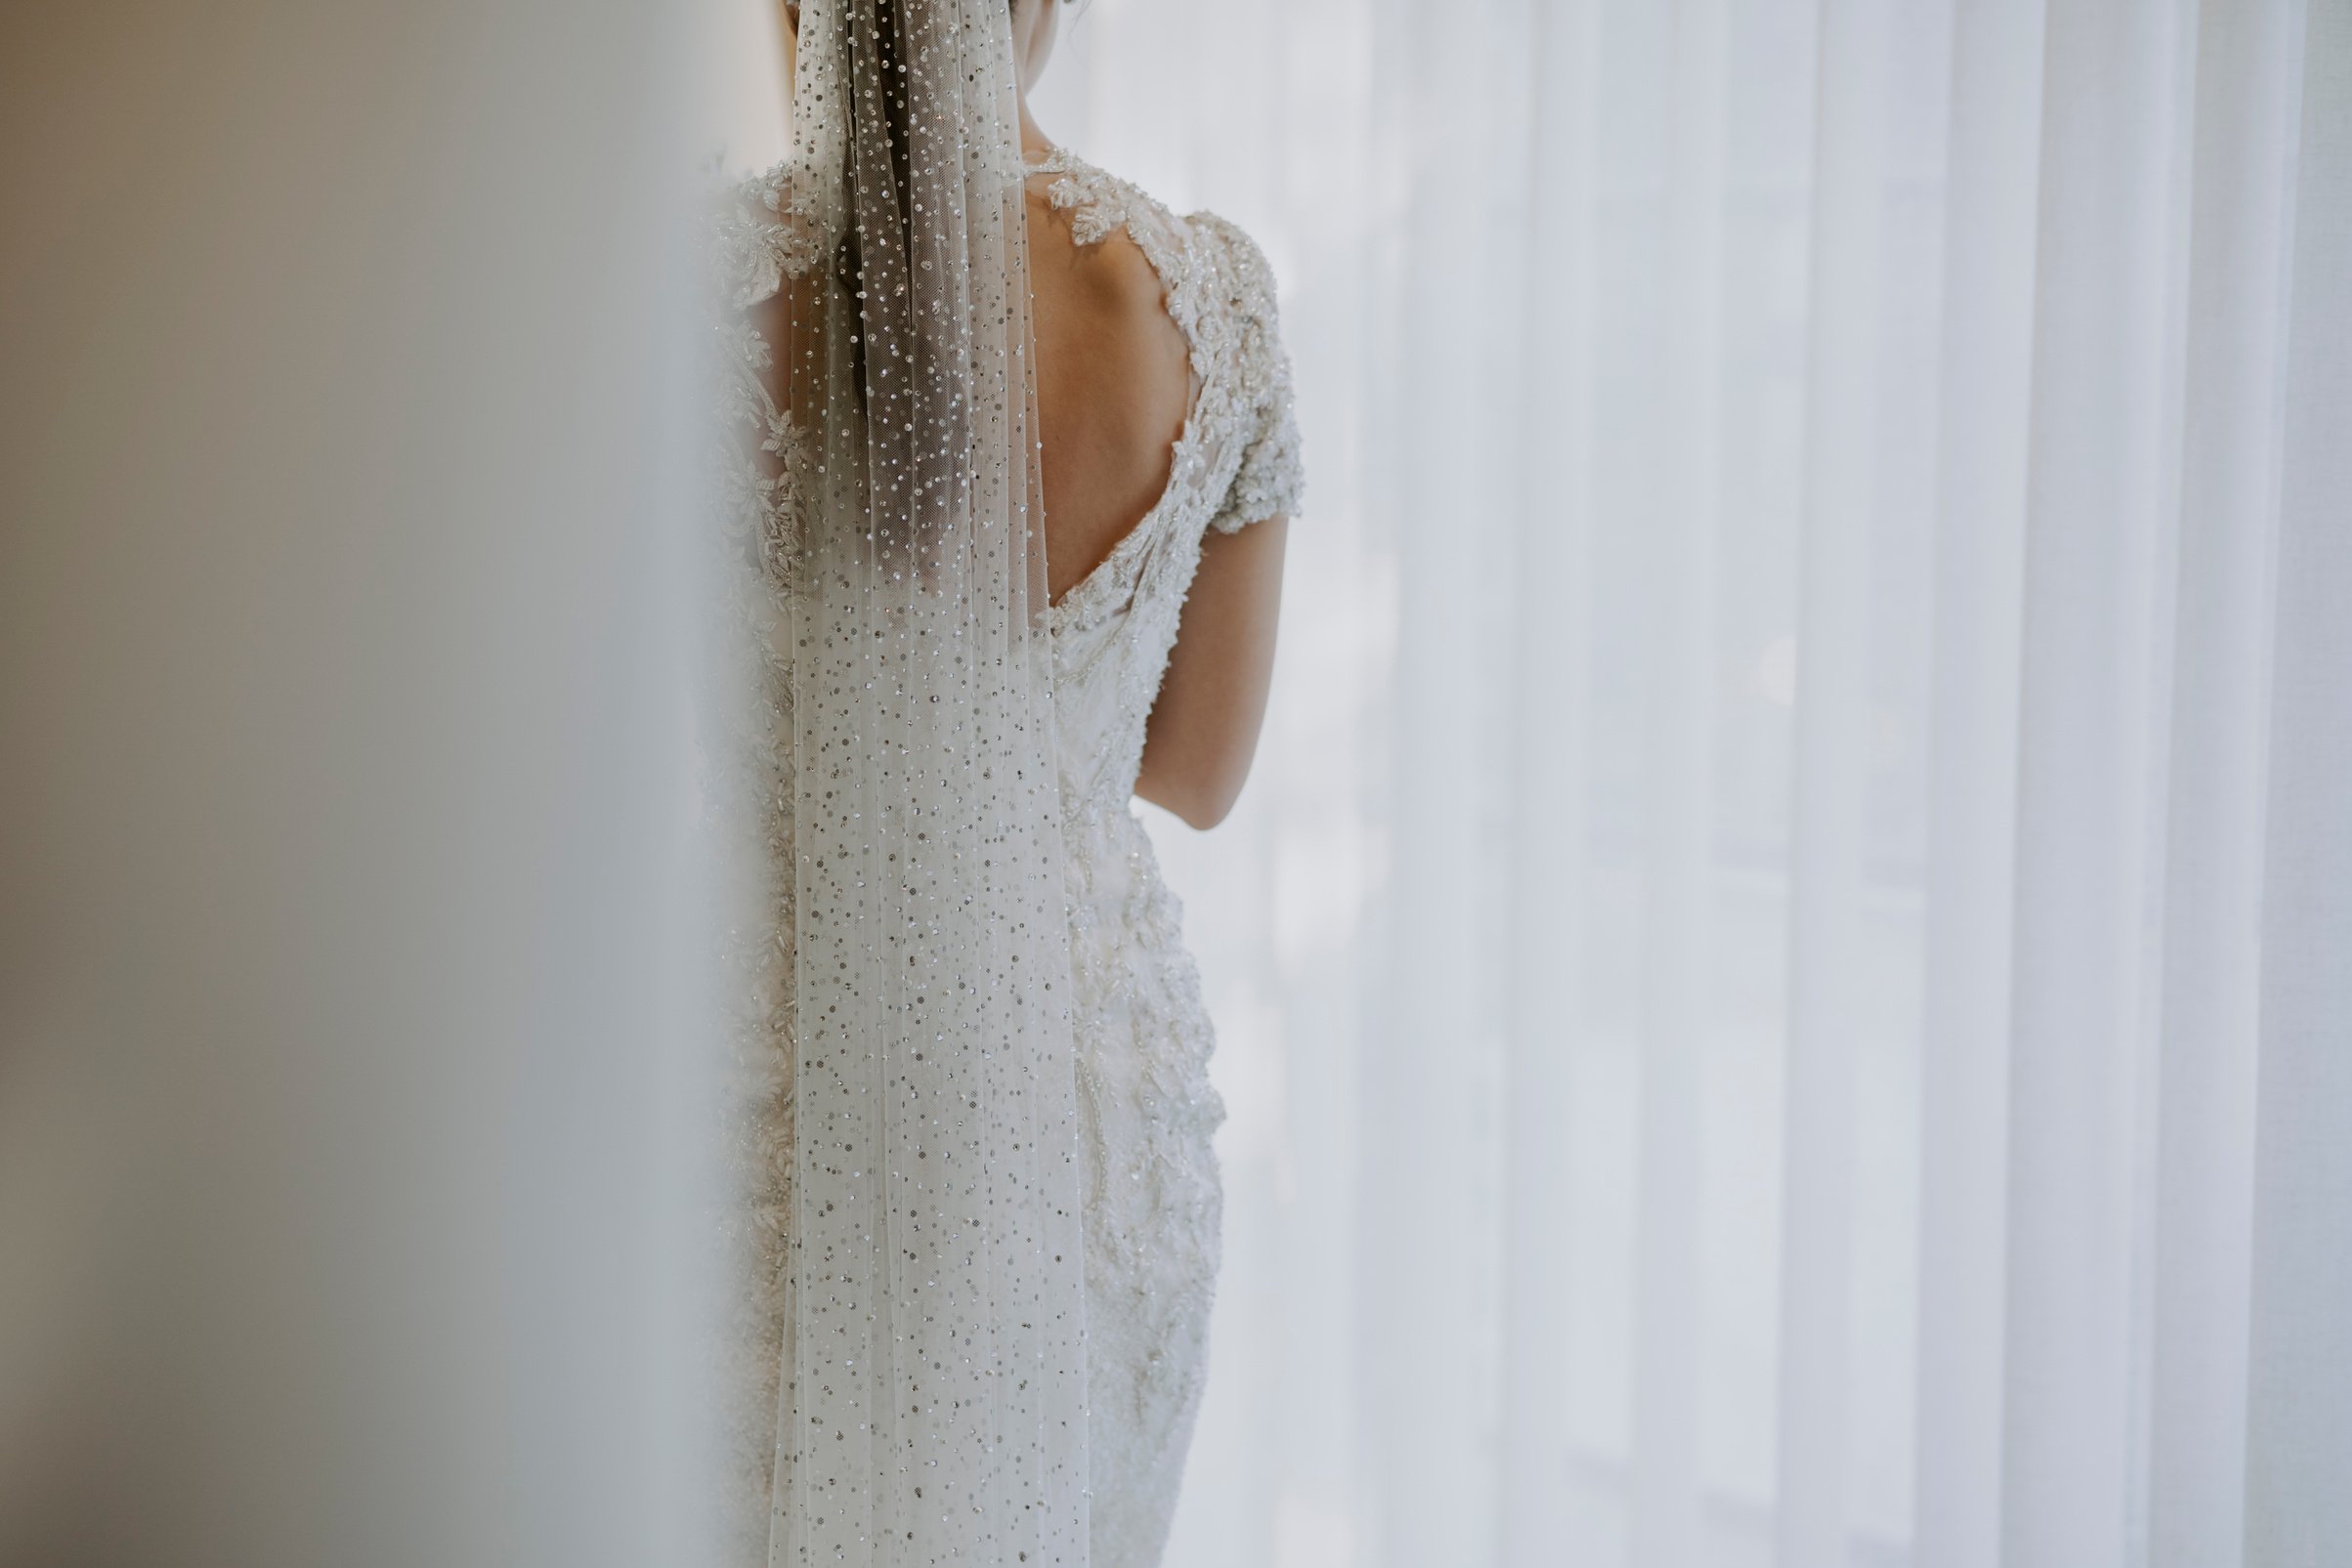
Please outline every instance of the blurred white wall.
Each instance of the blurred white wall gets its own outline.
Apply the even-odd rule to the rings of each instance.
[[[697,1296],[685,1146],[696,898],[680,853],[693,813],[687,710],[690,489],[702,392],[690,376],[690,182],[708,144],[706,19],[687,7],[76,3],[9,6],[0,27],[0,1561],[27,1564],[678,1564],[697,1560],[681,1480]]]

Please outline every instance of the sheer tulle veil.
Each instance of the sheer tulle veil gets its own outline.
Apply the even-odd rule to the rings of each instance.
[[[720,251],[730,291],[728,412],[748,437],[727,487],[743,561],[734,600],[760,672],[741,752],[764,849],[737,935],[749,1006],[735,1038],[747,1093],[736,1145],[745,1289],[728,1392],[740,1400],[741,1560],[776,1563],[1083,1565],[1087,1558],[1085,1330],[1068,948],[1052,719],[1016,90],[1005,0],[805,0],[788,158],[733,194]]]

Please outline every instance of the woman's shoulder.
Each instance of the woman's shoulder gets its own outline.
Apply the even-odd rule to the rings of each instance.
[[[1215,278],[1217,295],[1245,316],[1271,327],[1275,321],[1277,288],[1274,274],[1262,248],[1241,226],[1212,211],[1202,210],[1187,215],[1183,221],[1194,235],[1197,250]]]
[[[1122,230],[1165,227],[1170,221],[1165,207],[1134,184],[1084,159],[1064,148],[1054,148],[1046,158],[1024,163],[1029,180],[1043,183],[1043,193],[1049,208],[1068,217],[1074,241],[1082,246],[1095,243]]]
[[[1208,331],[1212,341],[1233,343],[1246,358],[1279,352],[1276,277],[1262,248],[1239,224],[1206,208],[1179,216],[1137,185],[1057,147],[1047,159],[1027,165],[1033,180],[1041,181],[1046,201],[1070,219],[1074,238],[1083,245],[1123,230],[1134,238],[1170,290],[1170,307],[1189,336]]]
[[[1045,180],[1045,193],[1051,207],[1072,212],[1078,218],[1081,243],[1140,220],[1186,235],[1236,276],[1258,286],[1271,288],[1272,275],[1262,249],[1240,226],[1213,211],[1199,210],[1179,217],[1142,187],[1057,146],[1046,158],[1025,164],[1030,178]]]

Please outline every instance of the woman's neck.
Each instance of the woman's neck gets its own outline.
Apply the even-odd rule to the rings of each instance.
[[[1054,150],[1054,145],[1036,123],[1024,94],[1019,104],[1019,135],[1022,153],[1025,158],[1035,160]]]

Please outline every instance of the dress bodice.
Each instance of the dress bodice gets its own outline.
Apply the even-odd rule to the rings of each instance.
[[[1303,485],[1288,365],[1279,338],[1271,275],[1260,250],[1237,227],[1207,213],[1178,217],[1131,185],[1058,150],[1031,172],[1050,179],[1047,195],[1054,207],[1071,211],[1074,236],[1080,244],[1095,243],[1124,227],[1160,277],[1170,313],[1188,344],[1194,395],[1175,448],[1168,486],[1153,509],[1050,612],[1065,821],[1074,824],[1106,812],[1126,813],[1140,762],[1145,722],[1165,669],[1207,528],[1227,531],[1294,510]]]

